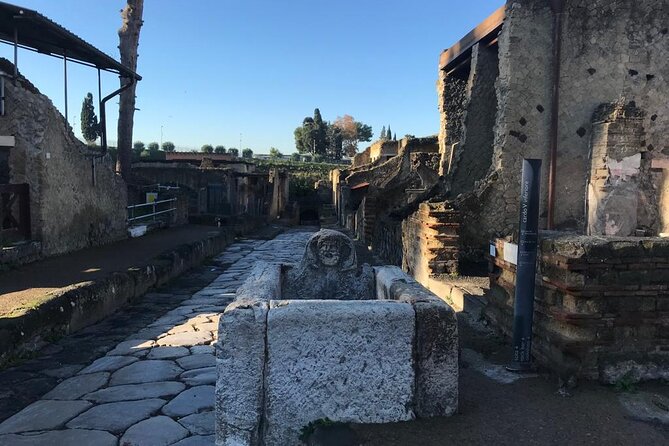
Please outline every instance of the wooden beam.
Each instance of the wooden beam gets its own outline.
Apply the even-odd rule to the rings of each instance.
[[[488,38],[495,39],[500,29],[505,18],[505,11],[506,7],[502,6],[454,45],[448,49],[443,51],[440,58],[439,68],[448,70],[453,63],[457,63],[459,59],[467,53],[477,43]]]

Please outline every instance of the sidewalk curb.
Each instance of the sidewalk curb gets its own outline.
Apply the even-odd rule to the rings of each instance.
[[[40,348],[48,338],[69,334],[100,321],[129,302],[142,296],[151,288],[163,285],[193,267],[199,265],[206,259],[224,250],[235,238],[235,230],[213,230],[210,236],[195,242],[181,245],[154,258],[142,267],[130,268],[121,272],[115,272],[100,280],[85,282],[63,288],[52,293],[53,298],[15,318],[0,318],[0,367],[14,352],[25,351],[34,351]]]

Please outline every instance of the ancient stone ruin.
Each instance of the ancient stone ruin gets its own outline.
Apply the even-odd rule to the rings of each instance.
[[[438,147],[402,140],[394,157],[384,158],[391,148],[379,146],[357,155],[351,168],[332,170],[333,199],[340,224],[352,231],[384,261],[401,267],[432,292],[464,309],[464,293],[453,293],[455,277],[474,263],[477,276],[487,282],[481,315],[498,330],[510,334],[514,304],[521,165],[524,159],[539,159],[543,161],[539,219],[540,235],[537,286],[535,300],[533,355],[538,364],[562,375],[611,382],[627,374],[635,381],[669,376],[666,321],[669,275],[669,148],[666,141],[669,124],[666,93],[669,76],[667,1],[536,0],[509,0],[472,31],[440,55],[436,96],[440,115]]]
[[[297,266],[259,263],[221,317],[217,350],[216,419],[216,445],[297,445],[301,429],[310,423],[327,418],[335,422],[382,423],[410,420],[419,417],[449,416],[456,412],[458,399],[457,327],[454,310],[396,267],[357,267],[354,244],[345,234],[322,229],[309,240],[302,260]]]
[[[371,267],[366,264],[359,267],[357,263],[355,249],[351,239],[339,231],[324,229],[309,240],[301,263],[294,267],[287,264],[283,276],[283,299],[300,299],[367,300],[374,299],[374,273]]]

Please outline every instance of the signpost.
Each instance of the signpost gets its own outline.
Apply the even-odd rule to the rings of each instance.
[[[519,232],[513,327],[513,363],[507,367],[508,370],[521,372],[531,370],[532,329],[534,306],[535,278],[538,235],[538,226],[541,160],[537,159],[524,159],[522,171],[519,225]]]

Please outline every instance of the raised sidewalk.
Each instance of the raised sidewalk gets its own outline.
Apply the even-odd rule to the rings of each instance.
[[[141,296],[151,287],[159,286],[225,248],[234,238],[234,230],[194,224],[154,232],[140,238],[130,239],[105,246],[87,249],[29,264],[0,274],[0,364],[7,355],[19,347],[30,349],[37,348],[45,337],[70,333],[100,320],[133,299]]]

